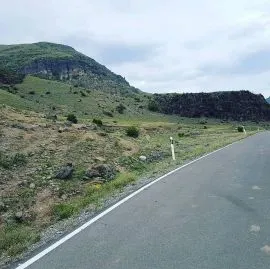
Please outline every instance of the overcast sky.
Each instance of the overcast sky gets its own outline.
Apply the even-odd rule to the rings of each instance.
[[[1,2],[0,15],[0,44],[24,43],[46,41],[68,44],[105,65],[113,71],[123,76],[133,85],[143,90],[151,92],[192,92],[226,90],[240,90],[244,89],[270,96],[270,0],[264,0],[132,0],[48,0],[44,1],[34,0],[10,0]]]

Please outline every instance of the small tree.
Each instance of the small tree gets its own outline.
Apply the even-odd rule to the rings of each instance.
[[[98,119],[96,119],[94,118],[92,122],[97,125],[100,126],[104,125],[103,124],[102,120]]]
[[[125,109],[127,108],[122,104],[119,104],[116,108],[116,111],[117,109],[118,113],[123,114]]]
[[[67,119],[69,121],[76,124],[78,121],[75,115],[73,114],[68,114]]]
[[[148,106],[148,110],[152,111],[153,112],[158,112],[159,108],[158,110],[158,106],[156,102],[152,100],[150,102],[149,100]]]
[[[135,126],[131,126],[127,128],[126,131],[126,135],[131,137],[136,138],[139,136],[139,132],[138,128],[135,127]]]
[[[238,132],[244,132],[244,126],[238,126],[237,128]]]

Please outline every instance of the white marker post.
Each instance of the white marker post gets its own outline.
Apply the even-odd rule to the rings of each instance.
[[[171,144],[172,158],[174,161],[176,160],[175,157],[174,144],[172,136],[171,138],[170,136]]]
[[[246,131],[244,126],[243,127],[244,133],[246,136]]]

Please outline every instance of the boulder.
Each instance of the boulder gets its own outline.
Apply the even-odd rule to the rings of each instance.
[[[115,179],[116,175],[116,170],[114,166],[109,164],[99,164],[101,165],[97,165],[87,170],[85,174],[85,178],[90,179],[99,177],[104,179],[108,181]]]
[[[158,151],[154,151],[150,153],[147,157],[147,161],[150,162],[158,161],[162,160],[165,156],[166,155],[162,152]]]
[[[147,159],[147,157],[142,155],[142,156],[139,157],[139,160],[142,161],[146,161]]]
[[[74,170],[73,164],[71,163],[67,163],[67,164],[61,167],[55,175],[55,178],[62,179],[67,179],[71,178]]]

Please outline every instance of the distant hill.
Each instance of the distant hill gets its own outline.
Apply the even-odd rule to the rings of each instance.
[[[270,106],[261,94],[254,94],[248,91],[228,91],[226,92],[198,93],[174,94],[154,94],[153,100],[150,104],[150,109],[167,114],[175,114],[186,117],[206,117],[219,118],[229,120],[252,120],[256,121],[265,120],[270,120]]]
[[[61,81],[71,83],[74,85],[90,88],[114,91],[134,91],[138,92],[138,89],[131,87],[127,81],[121,76],[114,73],[104,66],[100,64],[93,59],[88,57],[69,46],[45,42],[39,42],[39,43],[15,45],[0,45],[0,82],[11,84],[11,82],[17,83],[22,80],[24,75],[34,75],[42,78]]]
[[[270,98],[269,96],[266,100],[270,105]]]

